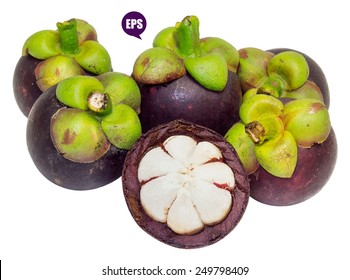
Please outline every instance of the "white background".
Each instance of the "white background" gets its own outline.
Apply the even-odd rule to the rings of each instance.
[[[102,1],[80,0],[75,1],[69,0],[51,1],[37,0],[25,1],[0,1],[1,23],[0,59],[1,99],[0,110],[1,118],[0,139],[1,143],[0,230],[0,258],[2,262],[2,277],[7,280],[31,279],[35,280],[144,279],[140,276],[102,276],[102,269],[107,267],[154,268],[158,265],[164,268],[184,268],[192,271],[192,275],[174,277],[166,276],[156,279],[251,279],[349,279],[349,235],[350,194],[349,187],[349,71],[349,19],[345,1],[274,1],[270,0],[218,1],[186,1],[106,0]],[[151,47],[152,41],[157,32],[192,14],[197,15],[201,22],[201,37],[212,36],[220,37],[228,41],[238,49],[251,46],[263,49],[286,47],[301,51],[312,57],[323,69],[328,81],[331,94],[330,112],[338,140],[338,161],[331,179],[321,192],[304,203],[288,207],[274,207],[265,205],[251,199],[241,222],[230,234],[216,244],[204,248],[189,250],[173,248],[158,241],[139,228],[132,218],[125,203],[120,179],[100,189],[82,192],[72,191],[58,187],[47,180],[37,171],[28,153],[25,139],[26,119],[20,112],[13,97],[12,82],[14,68],[20,56],[23,43],[30,34],[43,29],[56,29],[56,22],[67,20],[74,17],[86,20],[96,28],[100,41],[110,53],[115,71],[131,74],[134,59],[145,49]],[[148,25],[140,40],[125,34],[120,25],[124,15],[131,11],[141,12],[147,19]],[[193,276],[196,266],[248,266],[250,270],[247,276]]]

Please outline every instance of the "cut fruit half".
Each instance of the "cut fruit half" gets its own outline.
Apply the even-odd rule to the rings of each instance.
[[[249,199],[249,184],[243,167],[234,149],[222,136],[211,130],[188,122],[178,120],[167,124],[156,127],[140,137],[138,141],[127,155],[122,176],[123,188],[127,204],[132,215],[141,228],[159,240],[175,247],[188,248],[202,247],[213,243],[223,238],[235,227],[243,215]]]

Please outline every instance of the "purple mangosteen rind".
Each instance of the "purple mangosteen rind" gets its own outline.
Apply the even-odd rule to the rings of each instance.
[[[128,153],[125,160],[122,175],[122,180],[123,190],[127,205],[133,218],[140,227],[149,234],[158,240],[164,243],[175,247],[184,248],[198,248],[212,244],[222,239],[237,226],[243,215],[247,206],[249,198],[249,183],[244,169],[233,147],[219,134],[205,127],[183,120],[176,120],[156,127],[141,136],[134,146]],[[233,170],[235,177],[236,185],[231,194],[233,201],[231,209],[226,218],[221,222],[212,226],[205,226],[203,230],[193,235],[184,235],[178,234],[171,230],[166,224],[155,221],[146,213],[141,204],[140,197],[141,182],[137,179],[137,170],[143,155],[152,148],[160,146],[167,138],[176,135],[184,135],[192,137],[196,141],[208,141],[217,146],[222,153],[224,162]]]
[[[286,206],[300,203],[316,195],[326,184],[330,178],[336,165],[337,155],[337,142],[334,130],[332,129],[326,141],[321,144],[315,144],[310,148],[298,148],[298,159],[296,167],[291,178],[279,178],[270,174],[260,166],[255,172],[249,175],[250,187],[250,194],[252,198],[265,204],[276,206]]]
[[[121,175],[124,160],[127,154],[126,150],[119,149],[111,145],[107,152],[97,160],[87,163],[81,163],[72,161],[63,157],[56,149],[52,141],[50,132],[51,118],[57,111],[65,106],[57,100],[56,95],[57,85],[52,87],[38,98],[29,114],[28,119],[26,136],[28,151],[36,167],[48,180],[57,185],[68,189],[77,190],[88,190],[101,187],[118,179]]]
[[[228,71],[228,81],[226,86],[223,91],[219,92],[208,90],[203,87],[192,78],[188,73],[180,78],[168,83],[156,85],[140,85],[141,99],[141,108],[140,119],[142,124],[143,132],[146,132],[155,126],[179,119],[183,119],[209,128],[223,135],[233,124],[239,120],[239,111],[242,101],[242,93],[239,81],[237,76],[234,72]]]
[[[14,71],[13,82],[14,96],[17,104],[22,113],[27,117],[29,114],[30,110],[35,102],[39,97],[42,93],[37,84],[36,83],[35,72],[36,66],[42,61],[29,55],[21,56],[21,57],[17,63]]]

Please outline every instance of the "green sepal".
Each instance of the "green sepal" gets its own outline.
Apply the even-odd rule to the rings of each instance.
[[[181,56],[181,54],[179,53],[176,39],[177,35],[177,31],[175,27],[167,27],[159,32],[155,37],[153,41],[153,47],[160,47],[169,49],[173,51],[178,55]]]
[[[200,44],[202,52],[203,53],[209,54],[213,53],[217,53],[221,55],[225,58],[228,69],[236,74],[239,63],[239,54],[237,50],[233,45],[226,41],[220,38],[214,37],[207,37],[205,38],[200,39]]]
[[[136,112],[129,106],[125,104],[119,104],[112,107],[112,111],[109,115],[101,117],[101,124],[103,132],[104,132],[111,144],[120,149],[129,150],[134,144],[140,136],[142,132],[141,124],[138,116]]]
[[[285,129],[291,132],[299,146],[305,148],[309,148],[316,143],[321,144],[327,139],[331,129],[330,115],[324,103],[313,99],[301,99],[288,102],[285,106],[281,117],[285,125]]]
[[[186,71],[183,60],[172,51],[168,49],[159,47],[155,47],[146,50],[139,55],[134,64],[132,76],[138,83],[151,84],[159,84],[169,82],[181,77],[186,74]]]
[[[287,87],[286,90],[290,91],[296,89],[300,87],[307,81],[309,74],[309,69],[308,64],[304,56],[297,52],[293,51],[284,51],[272,57],[268,64],[267,68],[267,72],[269,76],[276,74],[280,76],[286,83]]]
[[[102,45],[95,41],[84,41],[80,46],[80,50],[74,57],[75,59],[82,68],[91,73],[98,75],[112,70],[112,65],[110,56],[108,52]]]
[[[29,54],[35,58],[42,60],[52,57],[56,55],[60,54],[59,34],[57,31],[49,30],[43,30],[35,33],[30,36],[25,42],[22,51],[22,55]]]
[[[269,53],[257,48],[250,47],[248,48],[243,48],[238,51],[240,56],[239,63],[239,67],[237,73],[239,79],[244,92],[252,88],[259,88],[268,76],[266,70],[268,63],[273,55],[273,54]]]
[[[263,144],[257,145],[253,148],[257,159],[260,165],[268,172],[273,175],[277,177],[284,178],[290,178],[293,174],[297,163],[298,153],[298,148],[293,136],[290,132],[285,130],[279,137],[264,142]]]
[[[83,69],[79,65],[74,59],[68,56],[64,55],[55,55],[57,56],[50,57],[40,62],[35,69],[34,74],[35,72],[36,83],[41,91],[43,92],[52,86],[69,77],[77,75],[83,75],[84,73]]]
[[[185,66],[190,75],[200,84],[204,87],[210,90],[217,91],[222,91],[226,87],[228,76],[228,69],[226,61],[222,55],[216,53],[212,53],[198,57],[191,57],[185,58]]]
[[[62,107],[54,114],[51,120],[50,130],[51,138],[55,147],[62,156],[74,162],[85,163],[92,162],[100,158],[109,150],[110,144],[107,139],[102,130],[99,121],[93,116],[88,113],[88,112],[73,108]]]

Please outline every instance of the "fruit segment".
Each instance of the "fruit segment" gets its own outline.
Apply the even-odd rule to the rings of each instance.
[[[230,167],[220,160],[222,155],[216,146],[208,142],[197,142],[189,136],[175,135],[166,139],[160,147],[153,148],[144,155],[140,162],[138,170],[138,179],[142,184],[140,195],[141,203],[149,215],[154,219],[160,222],[166,222],[173,231],[179,234],[193,234],[199,232],[206,225],[210,225],[218,223],[225,218],[231,208],[232,200],[231,193],[235,186],[235,178],[233,172]]]

